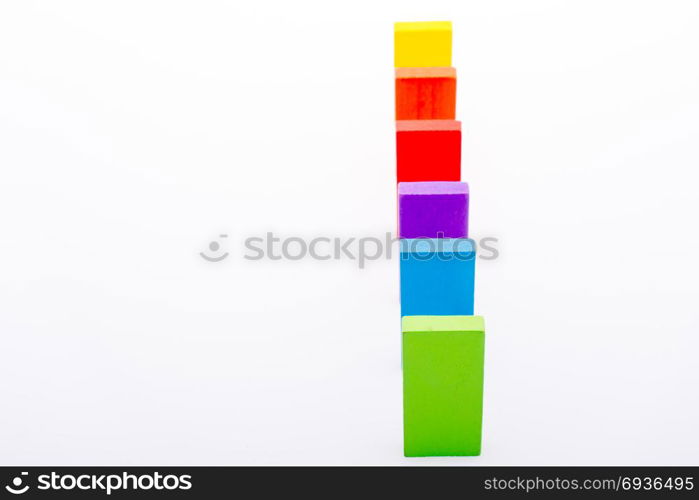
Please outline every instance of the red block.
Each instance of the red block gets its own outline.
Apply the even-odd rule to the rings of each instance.
[[[461,122],[453,120],[404,120],[396,122],[397,166],[397,182],[446,181],[460,181],[461,149]]]
[[[451,120],[455,119],[456,95],[456,69],[449,67],[423,67],[419,68],[395,68],[396,120],[425,120],[442,119]]]

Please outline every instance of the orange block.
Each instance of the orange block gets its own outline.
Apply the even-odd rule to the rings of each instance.
[[[396,120],[427,120],[440,119],[451,120],[455,119],[456,95],[456,69],[451,67],[418,67],[414,68],[395,68]]]

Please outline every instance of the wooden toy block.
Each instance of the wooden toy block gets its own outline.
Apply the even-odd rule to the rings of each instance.
[[[399,214],[399,238],[468,238],[468,211],[469,193],[468,184],[463,182],[453,182],[438,181],[434,182],[402,182],[398,184]]]
[[[441,21],[437,22],[397,22],[394,26],[394,61],[396,67],[418,67],[451,66],[452,46],[452,24],[448,21]]]
[[[483,384],[485,331],[483,318],[479,316],[410,316],[402,318],[403,359],[404,453],[406,457],[441,456],[480,456],[482,431]]]
[[[396,120],[429,120],[438,119],[451,120],[455,119],[456,97],[456,69],[449,67],[438,67],[418,68],[395,68]]]
[[[476,250],[473,241],[468,239],[421,239],[404,239],[400,241],[400,295],[402,316],[431,315],[472,315],[474,310],[474,294]]]
[[[459,181],[461,172],[461,122],[453,120],[402,120],[396,122],[397,168],[397,182],[436,181]]]

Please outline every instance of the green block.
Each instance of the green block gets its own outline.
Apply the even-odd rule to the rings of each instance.
[[[481,444],[484,352],[485,331],[483,318],[479,316],[406,316],[402,318],[403,354],[404,453],[406,457],[437,456],[475,456],[480,454]]]

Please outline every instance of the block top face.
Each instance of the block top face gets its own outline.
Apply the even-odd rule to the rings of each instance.
[[[434,22],[397,22],[394,26],[395,52],[394,57],[394,66],[399,67],[419,67],[450,66],[452,51],[452,24],[448,21],[438,21]]]
[[[428,260],[428,256],[436,253],[445,254],[458,254],[461,259],[466,260],[474,257],[476,253],[476,249],[474,241],[468,238],[404,238],[400,240],[400,254],[415,254],[423,260]]]
[[[450,332],[466,332],[485,333],[484,320],[482,316],[404,316],[402,319],[402,333]]]
[[[396,32],[409,31],[426,31],[445,30],[451,32],[452,30],[452,25],[451,21],[421,21],[417,22],[394,22],[394,29]]]
[[[409,195],[467,195],[469,192],[468,184],[464,182],[448,181],[431,181],[427,182],[402,182],[398,184],[398,196]]]
[[[396,120],[396,131],[399,132],[422,131],[461,131],[461,122],[456,120],[444,120],[439,119],[435,120]]]
[[[395,69],[395,78],[398,79],[425,78],[447,78],[456,79],[456,69],[452,67],[400,67]]]

